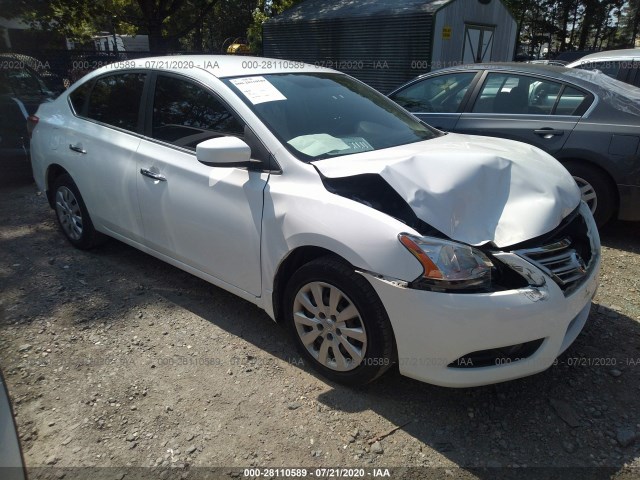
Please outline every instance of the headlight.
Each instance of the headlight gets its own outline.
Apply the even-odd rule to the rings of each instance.
[[[417,287],[439,291],[454,290],[485,289],[491,285],[491,272],[493,265],[487,256],[475,248],[462,244],[430,237],[422,237],[401,233],[398,237],[400,242],[413,254],[422,265],[424,270],[421,277],[412,282]]]

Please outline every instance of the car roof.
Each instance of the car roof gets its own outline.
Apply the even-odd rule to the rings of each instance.
[[[105,66],[93,72],[93,76],[122,69],[140,68],[145,69],[155,69],[177,73],[183,73],[191,69],[197,69],[204,70],[219,78],[267,74],[306,72],[338,73],[333,70],[299,62],[279,59],[246,56],[224,55],[177,55],[173,56],[163,56],[124,60]]]
[[[590,61],[606,59],[612,60],[615,59],[625,59],[629,60],[636,59],[640,59],[640,48],[636,49],[624,49],[604,51],[594,53],[586,55],[568,64],[572,67]]]
[[[497,62],[495,63],[481,63],[469,64],[441,69],[422,75],[418,78],[439,74],[460,71],[479,70],[500,71],[525,74],[540,75],[556,79],[562,81],[569,81],[586,88],[601,84],[601,77],[608,77],[600,71],[581,70],[560,66],[545,64],[536,64],[516,62]]]
[[[586,88],[592,86],[589,84],[594,83],[594,72],[583,71],[560,66],[545,64],[538,64],[518,62],[495,62],[490,63],[480,63],[468,64],[436,70],[420,76],[418,78],[440,74],[464,71],[485,70],[538,75],[554,78],[563,81],[568,81],[567,75],[571,76],[570,81]],[[584,72],[588,74],[585,75],[575,72]]]
[[[438,73],[446,71],[482,70],[511,71],[518,71],[523,73],[542,74],[550,76],[556,76],[559,78],[568,70],[566,67],[543,63],[515,62],[487,62],[485,63],[478,63],[468,64],[445,68],[440,70],[435,70],[429,73]]]

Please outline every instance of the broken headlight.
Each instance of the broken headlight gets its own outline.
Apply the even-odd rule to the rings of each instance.
[[[423,274],[411,284],[419,288],[425,288],[436,291],[477,290],[487,290],[491,285],[491,273],[493,265],[487,256],[479,250],[467,245],[431,237],[418,236],[402,233],[398,237],[403,246],[409,250],[423,266]]]

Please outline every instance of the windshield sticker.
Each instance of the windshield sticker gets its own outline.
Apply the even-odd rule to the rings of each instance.
[[[350,152],[348,153],[356,153],[360,152],[371,151],[375,149],[362,137],[344,137],[340,139],[345,142],[349,146]],[[333,152],[327,152],[330,154]]]
[[[245,95],[245,97],[255,105],[257,104],[274,101],[286,100],[286,97],[271,84],[268,80],[261,76],[255,76],[251,77],[247,77],[234,79],[229,80]]]
[[[340,139],[327,134],[313,134],[295,137],[287,142],[297,150],[308,156],[315,157],[331,152],[337,152],[351,149],[350,146]]]

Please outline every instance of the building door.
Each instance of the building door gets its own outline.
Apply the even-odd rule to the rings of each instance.
[[[467,25],[465,29],[463,57],[463,63],[478,63],[491,61],[492,57],[492,50],[495,27]]]

